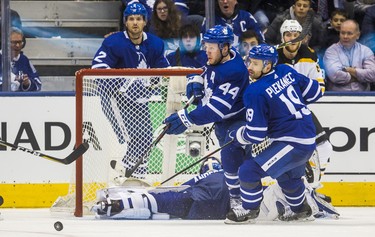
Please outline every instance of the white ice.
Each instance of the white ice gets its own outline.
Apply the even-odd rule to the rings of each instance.
[[[97,220],[92,216],[87,216],[80,218],[68,216],[59,216],[51,215],[48,209],[0,209],[0,237],[44,237],[55,236],[78,237],[149,237],[183,237],[187,236],[202,237],[284,237],[365,237],[375,237],[375,207],[338,207],[337,209],[341,215],[340,219],[320,219],[310,222],[292,222],[286,223],[277,221],[271,222],[263,222],[259,221],[255,224],[239,225],[225,225],[222,220],[214,221],[172,220],[141,220]],[[63,224],[63,230],[58,232],[54,228],[54,223],[60,220]]]

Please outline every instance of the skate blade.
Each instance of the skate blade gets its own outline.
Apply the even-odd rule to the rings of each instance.
[[[236,225],[251,224],[255,224],[256,222],[256,220],[254,219],[247,219],[249,220],[239,222],[233,221],[229,219],[225,219],[224,222],[225,224],[232,225]]]

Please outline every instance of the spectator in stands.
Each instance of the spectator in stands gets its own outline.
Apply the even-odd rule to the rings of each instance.
[[[127,143],[127,148],[123,160],[123,165],[122,169],[115,169],[120,172],[119,176],[124,176],[124,171],[137,168],[131,177],[144,178],[147,172],[148,150],[152,142],[152,125],[150,115],[148,108],[148,100],[152,93],[152,89],[153,83],[157,84],[158,80],[149,81],[137,80],[119,80],[116,78],[109,80],[99,79],[96,81],[101,92],[101,98],[102,110],[109,120],[120,144]],[[117,32],[106,37],[94,57],[92,64],[92,68],[162,68],[169,67],[169,62],[164,56],[164,45],[162,40],[153,34],[144,32],[143,30],[147,23],[147,9],[141,4],[137,2],[126,5],[123,21],[126,30],[122,32]],[[142,160],[142,163],[136,163]]]
[[[374,53],[375,51],[375,6],[372,6],[366,9],[364,18],[362,22],[361,35],[361,43],[371,48]]]
[[[42,84],[38,74],[35,68],[29,60],[24,54],[22,50],[24,46],[24,36],[22,31],[18,28],[12,27],[10,31],[11,55],[12,60],[11,63],[11,91],[40,91]],[[2,59],[0,56],[0,67],[1,79],[0,92],[2,89]]]
[[[217,0],[217,4],[214,24],[217,25],[227,26],[231,26],[232,29],[235,36],[234,38],[233,47],[238,49],[239,45],[239,38],[245,31],[250,30],[255,31],[261,41],[264,42],[264,36],[258,23],[251,13],[243,10],[239,10],[237,0]],[[206,31],[206,18],[203,23],[201,31],[204,32]]]
[[[17,27],[17,28],[22,30],[22,24],[20,16],[17,11],[16,11],[12,9],[10,9],[10,16],[11,26],[13,27]],[[1,3],[0,5],[0,21],[1,19]],[[1,26],[0,24],[0,28],[1,30]]]
[[[354,20],[346,20],[341,24],[340,31],[340,41],[334,44],[327,49],[324,55],[324,62],[326,73],[328,77],[327,86],[327,90],[334,91],[366,91],[370,90],[370,83],[375,83],[375,60],[373,52],[366,46],[357,42],[360,36],[359,24]]]
[[[355,1],[354,2],[354,19],[361,25],[365,15],[365,13],[367,9],[375,4],[375,0],[357,0]]]
[[[17,11],[10,9],[10,15],[11,27],[15,27],[21,30],[22,30],[22,24],[20,16]],[[0,5],[0,23],[1,21],[1,3]],[[1,36],[0,38],[0,48],[1,46]],[[0,32],[2,32],[1,29],[1,23],[0,26]],[[25,40],[24,42],[26,42]]]
[[[267,43],[272,44],[276,44],[281,42],[281,37],[279,31],[282,24],[285,20],[290,19],[297,20],[301,24],[303,28],[309,28],[310,30],[305,43],[316,51],[318,51],[322,44],[324,39],[321,35],[325,35],[325,29],[322,23],[322,18],[314,12],[311,8],[311,0],[295,0],[294,5],[276,17],[268,27],[265,33],[265,38]],[[309,14],[313,14],[313,18],[309,20]]]
[[[198,68],[204,66],[208,60],[205,51],[201,49],[201,45],[200,32],[198,27],[194,25],[190,24],[186,24],[181,27],[179,32],[180,38],[179,43],[179,47],[176,51],[171,53],[166,56],[171,66],[178,66]]]
[[[239,47],[239,51],[241,55],[241,56],[244,60],[246,59],[251,48],[259,44],[260,40],[261,41],[256,33],[252,30],[246,30],[241,36],[239,40],[240,44]]]
[[[175,5],[177,10],[181,13],[182,19],[184,21],[186,21],[186,23],[196,24],[197,26],[201,26],[203,19],[203,17],[199,15],[194,15],[196,14],[191,11],[192,2],[194,1],[190,0],[173,0],[174,4]],[[121,10],[123,11],[129,3],[139,2],[144,5],[147,11],[149,16],[152,16],[153,12],[154,4],[155,0],[149,1],[151,0],[121,0],[122,2],[122,7]],[[145,31],[148,31],[149,26],[150,24],[149,23],[146,27]],[[119,30],[123,30],[123,26],[121,25]],[[196,1],[200,1],[202,0],[198,0]]]
[[[348,19],[348,16],[346,11],[340,9],[332,12],[331,15],[329,24],[327,26],[327,34],[324,36],[325,38],[324,42],[323,40],[322,49],[324,50],[333,44],[338,42],[339,41],[340,27],[342,23],[343,22]]]
[[[150,33],[152,33],[163,39],[164,45],[165,55],[166,55],[174,51],[178,48],[178,38],[179,30],[181,26],[181,13],[177,9],[173,1],[174,0],[156,0],[154,4],[153,11],[151,19]]]
[[[375,6],[372,6],[366,9],[364,18],[362,24],[362,34],[365,35],[370,34],[374,34],[375,32]]]

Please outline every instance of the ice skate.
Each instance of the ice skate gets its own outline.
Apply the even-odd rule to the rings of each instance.
[[[245,209],[241,206],[237,206],[236,208],[232,208],[227,214],[226,217],[225,224],[242,224],[255,223],[255,218],[257,218],[259,214],[260,210],[261,209],[253,210],[249,209]]]
[[[314,220],[315,219],[311,216],[312,214],[312,210],[310,206],[308,204],[306,200],[305,199],[302,209],[298,212],[296,213],[291,210],[289,206],[285,206],[279,201],[276,202],[276,206],[279,214],[278,219],[282,221],[299,221],[306,220],[306,221],[310,220]]]

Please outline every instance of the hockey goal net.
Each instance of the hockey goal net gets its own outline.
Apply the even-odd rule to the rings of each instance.
[[[162,121],[170,114],[184,107],[187,100],[185,95],[186,81],[186,74],[201,73],[201,69],[172,68],[170,69],[84,69],[76,72],[76,142],[79,144],[86,140],[91,146],[82,158],[77,160],[73,179],[71,182],[67,196],[59,198],[52,207],[52,211],[74,212],[74,216],[81,216],[89,212],[90,208],[95,201],[97,190],[103,188],[122,184],[121,172],[117,171],[110,166],[111,162],[116,161],[122,168],[124,163],[130,168],[143,156],[150,147],[153,141],[163,129]],[[152,185],[157,185],[201,158],[204,154],[217,147],[217,142],[210,142],[215,137],[210,135],[212,128],[211,124],[203,127],[194,127],[182,135],[174,136],[165,135],[159,143],[151,151],[136,171],[133,177],[141,179]],[[196,165],[166,184],[173,185],[186,181],[199,172],[199,165]],[[189,111],[195,106],[189,106]]]

